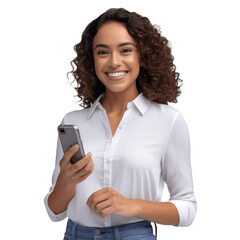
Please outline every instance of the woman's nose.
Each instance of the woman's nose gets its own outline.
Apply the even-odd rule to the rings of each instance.
[[[116,67],[120,66],[121,64],[121,58],[118,53],[112,53],[110,59],[109,64],[110,66],[115,68]]]

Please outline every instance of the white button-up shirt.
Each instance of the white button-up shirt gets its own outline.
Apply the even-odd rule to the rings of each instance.
[[[62,148],[59,139],[57,145],[56,164],[52,179],[52,186],[49,192],[44,199],[47,211],[50,217],[54,221],[59,221],[67,217],[81,225],[93,227],[106,227],[120,225],[144,220],[135,217],[127,218],[112,214],[102,218],[93,212],[85,203],[91,194],[105,187],[110,187],[117,191],[125,197],[133,199],[140,199],[157,202],[161,202],[164,181],[166,182],[170,195],[169,201],[175,205],[180,215],[180,219],[179,226],[187,226],[191,224],[195,216],[197,206],[194,194],[190,161],[190,150],[188,129],[184,120],[180,113],[169,105],[160,104],[151,102],[140,93],[133,101],[127,104],[127,108],[113,137],[105,109],[101,106],[100,99],[104,96],[104,92],[96,100],[91,107],[67,113],[63,119],[62,124],[75,124],[79,129],[82,140],[85,153],[92,152],[92,157],[95,167],[93,173],[86,179],[77,185],[76,193],[74,197],[70,202],[66,211],[57,215],[52,212],[48,205],[48,196],[53,190],[60,170],[59,163],[63,156]]]

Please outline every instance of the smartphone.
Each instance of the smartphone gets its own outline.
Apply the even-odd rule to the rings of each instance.
[[[79,148],[78,152],[75,153],[70,160],[71,163],[73,164],[82,159],[85,155],[85,154],[81,138],[79,130],[76,125],[59,125],[58,127],[58,131],[60,140],[62,147],[64,153],[71,147],[76,144],[78,144],[80,148]]]

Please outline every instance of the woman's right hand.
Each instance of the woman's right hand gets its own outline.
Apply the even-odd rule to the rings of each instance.
[[[78,145],[74,145],[66,152],[60,162],[60,172],[57,179],[56,184],[54,188],[52,193],[48,196],[48,204],[50,209],[56,214],[64,212],[67,208],[69,203],[74,196],[76,192],[76,185],[81,182],[85,180],[93,171],[94,167],[93,161],[91,157],[91,153],[89,153],[83,158],[77,162],[73,164],[70,161],[71,157],[78,151],[79,147]]]
[[[60,162],[60,176],[64,182],[71,185],[75,185],[82,182],[83,181],[92,173],[94,169],[94,165],[93,161],[91,157],[92,155],[90,152],[84,157],[80,160],[73,164],[70,161],[71,157],[77,152],[79,148],[79,144],[75,144],[77,145],[74,145],[66,151],[63,157]]]

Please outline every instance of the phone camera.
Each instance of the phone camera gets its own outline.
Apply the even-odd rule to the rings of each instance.
[[[61,128],[59,130],[61,134],[65,134],[65,129]]]

